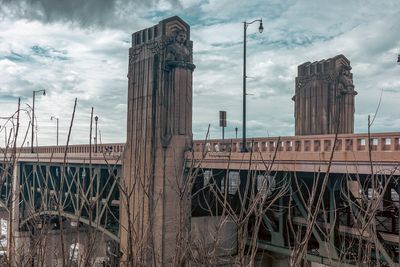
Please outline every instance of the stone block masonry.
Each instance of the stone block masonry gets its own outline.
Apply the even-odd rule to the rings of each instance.
[[[358,93],[354,90],[353,77],[351,70],[350,62],[344,55],[339,55],[332,58],[312,63],[308,62],[301,64],[298,68],[298,75],[295,81],[295,94],[292,99],[295,103],[294,115],[295,117],[295,135],[301,135],[335,134],[337,126],[339,133],[354,133],[354,127],[355,96]]]
[[[123,253],[122,261],[132,265],[159,266],[168,266],[173,262],[176,249],[178,225],[181,223],[178,218],[179,208],[179,197],[174,186],[183,178],[184,162],[184,153],[192,147],[192,73],[195,67],[192,62],[192,41],[190,41],[190,26],[178,17],[172,17],[161,21],[156,25],[132,34],[132,46],[129,51],[128,94],[127,141],[124,153],[124,178],[121,182],[121,249]]]

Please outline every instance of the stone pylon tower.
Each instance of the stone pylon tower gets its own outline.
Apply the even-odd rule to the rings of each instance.
[[[353,80],[351,69],[350,62],[344,55],[339,55],[332,58],[312,63],[308,62],[302,64],[298,66],[298,76],[296,77],[295,94],[292,99],[295,101],[295,135],[335,134],[336,126],[339,125],[338,133],[354,133],[354,125],[355,97],[357,93],[354,89]]]
[[[123,261],[130,261],[127,265],[160,266],[169,266],[174,259],[178,227],[182,224],[178,220],[179,205],[176,184],[183,176],[184,152],[191,148],[192,140],[192,73],[195,67],[192,63],[192,41],[190,41],[190,26],[178,17],[170,17],[149,28],[136,32],[132,36],[132,46],[129,51],[127,141],[124,156],[124,177],[121,183],[121,249],[123,253]]]

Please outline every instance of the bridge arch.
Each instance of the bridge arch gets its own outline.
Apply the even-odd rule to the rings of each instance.
[[[87,226],[91,227],[103,233],[114,241],[119,242],[119,236],[115,234],[103,227],[101,225],[94,222],[90,222],[89,220],[79,216],[72,214],[64,212],[61,212],[61,217],[74,221],[82,223]],[[52,211],[48,210],[50,211],[43,211],[34,213],[27,217],[23,220],[22,221],[20,225],[22,227],[26,225],[32,220],[42,216],[48,215],[49,216],[56,216],[58,217],[60,215],[58,211]]]

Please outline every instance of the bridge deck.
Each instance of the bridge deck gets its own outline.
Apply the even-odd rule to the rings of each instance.
[[[255,169],[264,170],[268,168],[280,171],[292,171],[307,172],[326,171],[335,139],[335,135],[315,135],[311,136],[295,136],[258,138],[248,139],[247,146],[252,153],[240,153],[242,143],[240,139],[220,140],[194,141],[193,152],[187,152],[185,156],[188,168],[193,160],[195,165],[203,168],[226,169]],[[341,173],[354,173],[367,174],[371,172],[370,160],[375,171],[381,173],[389,173],[400,174],[400,132],[391,133],[372,133],[369,138],[367,134],[340,134],[337,141],[330,172]],[[72,145],[68,147],[66,163],[122,164],[122,155],[125,144],[120,143],[96,145]],[[18,161],[24,162],[44,162],[63,163],[65,146],[45,146],[35,148],[32,154],[29,148],[18,148]],[[276,156],[272,168],[270,166],[276,151]],[[369,154],[371,148],[371,159]]]

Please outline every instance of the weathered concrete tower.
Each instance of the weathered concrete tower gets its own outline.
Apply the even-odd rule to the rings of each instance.
[[[295,101],[295,109],[294,113],[295,119],[295,135],[302,135],[331,134],[336,133],[336,127],[339,122],[339,133],[354,133],[354,114],[355,106],[354,98],[357,93],[354,88],[351,70],[350,62],[344,55],[339,55],[332,58],[313,63],[307,62],[298,66],[298,76],[296,77],[295,94],[292,99]]]
[[[192,73],[195,67],[192,63],[192,41],[190,41],[190,26],[178,17],[170,17],[151,27],[137,32],[132,35],[132,46],[129,51],[127,141],[124,157],[124,178],[121,184],[121,249],[123,253],[123,261],[127,261],[127,266],[169,266],[173,260],[176,247],[177,230],[181,223],[178,219],[179,205],[176,184],[183,176],[184,152],[190,148],[192,143]]]

